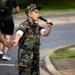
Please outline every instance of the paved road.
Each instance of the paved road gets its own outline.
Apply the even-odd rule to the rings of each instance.
[[[53,28],[50,35],[47,37],[43,37],[42,35],[41,40],[41,45],[42,43],[40,50],[41,57],[40,58],[40,71],[41,75],[51,75],[45,68],[43,62],[43,60],[45,57],[49,52],[50,51],[55,48],[62,46],[71,44],[75,44],[75,24],[70,24],[66,25],[62,25],[58,26],[60,25],[53,26]],[[18,47],[13,48],[15,49],[10,50],[9,54],[12,56],[12,60],[10,61],[6,61],[0,60],[0,75],[18,75],[18,71],[16,67],[15,68],[15,64],[17,61],[17,49]],[[14,39],[14,35],[13,34],[12,39]]]
[[[45,55],[49,54],[50,50],[52,50],[58,47],[72,44],[75,44],[75,38],[74,40],[75,36],[74,33],[75,35],[75,24],[67,24],[67,25],[53,26],[53,28],[50,35],[47,37],[46,38],[44,37],[41,38],[41,44],[42,42],[41,48],[41,52],[40,50],[41,54],[41,62],[45,57]],[[42,75],[42,73],[40,74]],[[48,75],[47,73],[46,75]]]

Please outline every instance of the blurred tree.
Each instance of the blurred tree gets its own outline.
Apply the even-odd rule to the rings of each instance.
[[[18,0],[18,2],[20,6],[20,7],[24,8],[30,4],[31,2],[32,4],[32,0]]]
[[[33,1],[31,2],[36,4],[37,2],[37,0],[31,0]]]
[[[56,8],[61,8],[61,6],[64,10],[64,8],[75,7],[75,0],[18,0],[20,7],[24,8],[32,3],[36,3],[35,4],[43,6],[47,8],[48,7],[53,8],[51,9]]]

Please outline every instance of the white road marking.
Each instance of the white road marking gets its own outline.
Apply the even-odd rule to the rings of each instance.
[[[0,66],[15,66],[15,64],[4,64],[0,63]]]

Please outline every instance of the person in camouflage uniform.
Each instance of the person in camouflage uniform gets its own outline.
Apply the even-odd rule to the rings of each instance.
[[[14,46],[18,44],[19,48],[18,53],[18,63],[19,75],[40,75],[39,68],[39,61],[40,55],[39,51],[40,45],[40,35],[47,36],[48,36],[51,30],[52,26],[49,24],[48,23],[52,21],[48,21],[47,23],[48,27],[49,28],[45,29],[42,27],[37,23],[34,21],[38,21],[40,19],[37,17],[41,16],[39,15],[39,11],[41,8],[39,5],[37,8],[35,4],[31,4],[25,9],[25,13],[27,16],[27,20],[20,24],[18,28],[16,33],[15,40],[13,40]]]

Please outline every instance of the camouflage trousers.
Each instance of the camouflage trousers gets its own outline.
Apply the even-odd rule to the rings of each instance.
[[[18,63],[19,75],[40,75],[39,68],[39,50],[37,51],[26,51],[22,49],[21,48],[18,52]]]

